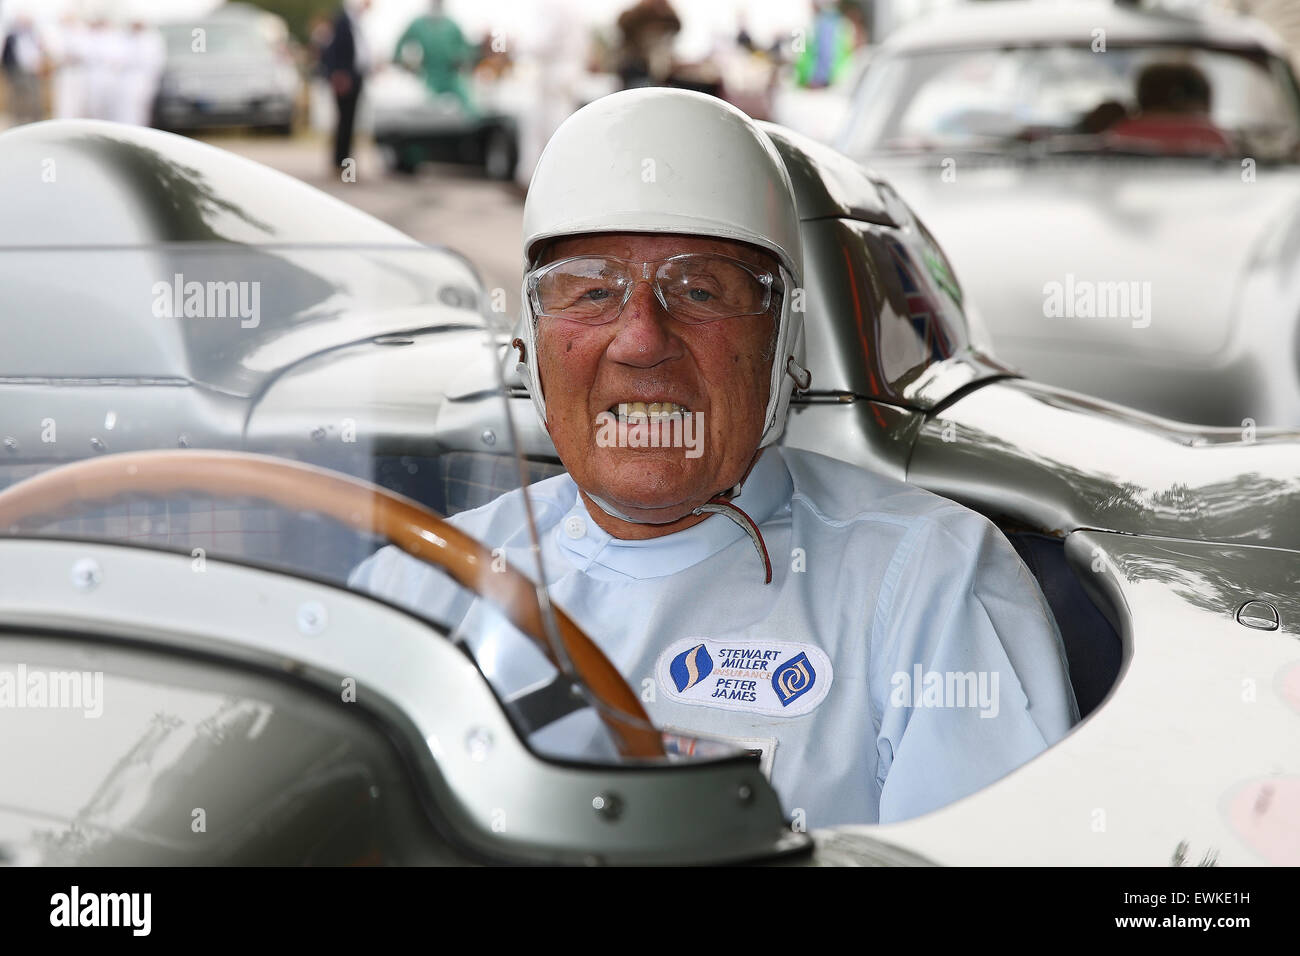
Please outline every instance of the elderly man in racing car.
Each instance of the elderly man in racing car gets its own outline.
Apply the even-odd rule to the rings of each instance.
[[[1061,738],[1078,718],[1060,637],[1042,594],[1008,542],[987,519],[944,498],[826,457],[778,446],[792,391],[808,385],[797,296],[805,263],[789,174],[769,138],[742,113],[715,98],[683,91],[648,89],[610,95],[578,111],[555,133],[539,163],[524,208],[524,320],[518,348],[533,401],[568,473],[529,487],[550,597],[594,638],[643,699],[654,722],[672,738],[721,742],[757,752],[787,809],[811,826],[900,820],[933,810],[991,783]],[[438,599],[437,572],[390,547],[369,558],[352,581],[393,601],[431,612]],[[453,519],[464,530],[528,567],[529,525],[520,491]],[[504,693],[543,679],[539,656],[479,647],[483,670]]]

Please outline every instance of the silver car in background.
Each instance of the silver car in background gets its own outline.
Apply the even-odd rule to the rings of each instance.
[[[942,243],[975,311],[981,314],[999,356],[1037,380],[1078,390],[1177,420],[1243,429],[1300,424],[1300,90],[1281,43],[1262,23],[1239,17],[1161,14],[1098,3],[980,3],[901,29],[882,45],[858,89],[838,147],[886,176]]]
[[[228,127],[261,128],[287,135],[292,131],[301,82],[297,69],[287,49],[288,31],[282,18],[243,4],[225,4],[206,19],[167,24],[161,28],[166,44],[166,63],[154,109],[153,126],[175,132]]]

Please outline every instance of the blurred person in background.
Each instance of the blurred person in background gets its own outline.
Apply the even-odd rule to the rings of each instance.
[[[739,108],[754,119],[769,120],[773,118],[773,98],[777,85],[782,60],[779,38],[766,47],[755,40],[743,10],[740,14],[738,30],[728,43],[718,43],[711,57],[717,62],[722,77],[726,100]]]
[[[795,63],[795,80],[799,86],[816,89],[830,86],[845,73],[857,44],[857,29],[852,21],[840,11],[836,0],[816,0],[813,25],[802,50]]]
[[[120,106],[123,95],[123,75],[130,53],[129,39],[119,25],[100,15],[92,23],[86,46],[84,69],[86,96],[86,117],[110,121],[120,119]]]
[[[331,17],[317,14],[310,18],[307,28],[307,44],[304,51],[305,60],[304,67],[309,80],[307,92],[309,114],[313,119],[313,127],[319,124],[322,129],[329,125],[322,120],[327,116],[332,118],[336,110],[333,93],[324,65],[325,52],[333,39],[333,25]]]
[[[70,118],[82,118],[88,116],[87,60],[90,54],[90,34],[84,23],[73,14],[64,14],[53,36],[54,79],[52,92],[54,117],[63,119]]]
[[[315,15],[308,20],[307,35],[307,52],[313,66],[316,70],[320,70],[325,51],[329,46],[333,37],[333,23],[327,16]]]
[[[370,0],[346,0],[334,20],[332,35],[321,56],[321,66],[334,94],[337,108],[333,155],[334,167],[341,167],[352,154],[352,140],[356,114],[365,75],[370,68],[370,56],[358,21],[370,6]]]
[[[1158,146],[1195,151],[1228,152],[1232,145],[1227,135],[1215,125],[1211,118],[1212,96],[1210,82],[1203,72],[1191,64],[1156,62],[1143,67],[1137,81],[1136,98],[1138,110],[1135,115],[1119,120],[1109,131],[1112,136],[1132,140],[1143,140]]]
[[[539,0],[533,8],[534,24],[521,36],[520,53],[535,63],[538,79],[536,104],[521,119],[519,130],[519,157],[516,174],[519,185],[525,188],[545,145],[568,116],[581,106],[583,74],[593,66],[590,33],[575,26],[582,22],[580,0]]]
[[[44,53],[29,18],[19,17],[12,24],[0,48],[0,62],[9,90],[9,109],[16,124],[32,122],[42,119],[43,111],[41,97],[40,78],[44,62]]]
[[[120,90],[115,117],[118,121],[140,126],[151,126],[153,110],[166,60],[165,43],[159,31],[137,19],[123,38],[124,60],[119,81]]]
[[[681,21],[668,0],[639,0],[636,4],[623,12],[619,17],[617,23],[621,38],[618,72],[624,89],[660,85],[666,81],[672,72],[673,62],[672,48],[674,39],[681,29]]]
[[[428,13],[413,20],[399,39],[393,57],[394,62],[405,66],[420,74],[430,92],[436,96],[453,95],[468,115],[475,116],[477,111],[471,99],[465,73],[477,61],[477,48],[468,42],[456,22],[444,13],[442,0],[430,0]]]

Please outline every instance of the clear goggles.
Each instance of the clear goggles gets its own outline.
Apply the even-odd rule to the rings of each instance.
[[[725,318],[765,314],[771,307],[775,278],[771,273],[730,257],[717,254],[685,254],[658,260],[641,262],[608,256],[577,256],[551,263],[529,272],[525,278],[533,315],[566,319],[592,325],[609,323],[618,317],[639,281],[648,281],[658,301],[673,318],[684,323],[703,323]]]

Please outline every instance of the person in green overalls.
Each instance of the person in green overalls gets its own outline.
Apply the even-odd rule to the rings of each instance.
[[[467,41],[456,23],[443,13],[443,0],[431,0],[429,13],[413,20],[397,43],[393,61],[421,74],[428,89],[435,95],[450,94],[455,96],[468,116],[475,117],[479,114],[472,101],[464,70],[473,65],[477,57],[477,48]]]
[[[835,0],[815,0],[815,15],[812,29],[795,63],[795,82],[801,87],[817,89],[832,85],[845,74],[856,45],[856,32],[852,22],[839,9]]]

